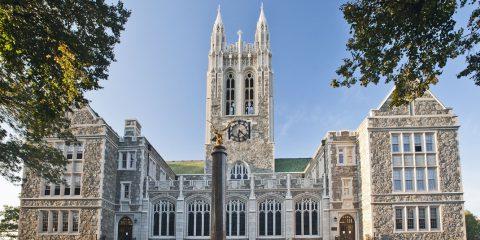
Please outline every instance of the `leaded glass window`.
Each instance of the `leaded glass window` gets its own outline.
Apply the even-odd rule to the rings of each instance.
[[[235,236],[246,236],[246,203],[240,200],[231,200],[227,203],[226,210],[226,235],[234,237]]]
[[[254,82],[253,73],[247,73],[245,79],[245,114],[249,115],[254,114]]]
[[[166,200],[162,200],[157,203],[153,205],[153,236],[175,236],[175,204]]]
[[[234,73],[231,72],[227,74],[226,79],[226,90],[225,94],[226,99],[225,104],[225,111],[226,115],[235,115],[235,80]]]
[[[230,170],[230,179],[248,179],[249,177],[248,169],[245,163],[241,162],[236,162],[232,167]]]
[[[205,200],[194,200],[187,205],[187,232],[188,236],[209,236],[210,226],[210,203]]]
[[[282,236],[282,203],[275,199],[267,199],[259,204],[259,236]]]
[[[318,235],[319,233],[318,225],[319,221],[319,202],[311,199],[312,198],[303,198],[295,203],[295,235],[300,236],[305,236]]]

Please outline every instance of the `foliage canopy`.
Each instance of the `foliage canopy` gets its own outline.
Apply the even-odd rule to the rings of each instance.
[[[13,182],[20,180],[18,173],[24,166],[51,181],[57,181],[65,165],[65,159],[61,153],[50,146],[44,141],[44,137],[55,136],[71,141],[75,140],[69,130],[70,125],[68,114],[75,109],[89,102],[83,97],[86,91],[100,89],[99,80],[107,80],[109,64],[114,60],[114,47],[120,40],[120,34],[130,14],[124,7],[122,2],[112,5],[108,4],[103,0],[94,1],[90,0],[33,0],[29,1],[7,0],[0,3],[0,174]]]
[[[0,236],[2,239],[5,238],[16,238],[17,236],[18,227],[19,213],[19,207],[15,207],[4,205],[3,207],[3,211],[0,211]]]
[[[350,26],[351,36],[346,45],[347,49],[350,53],[350,57],[343,60],[343,64],[336,70],[338,78],[332,80],[331,85],[335,87],[345,86],[349,87],[357,83],[365,87],[371,83],[376,84],[381,81],[394,82],[393,105],[400,105],[405,104],[422,95],[432,84],[436,84],[448,60],[455,58],[462,54],[466,54],[466,68],[459,73],[457,77],[470,77],[476,85],[480,85],[480,52],[475,50],[475,46],[480,42],[480,10],[477,0],[418,0],[388,1],[378,0],[354,0],[344,4],[340,7],[345,19]],[[453,17],[458,9],[467,5],[476,6],[465,28],[456,28],[456,22]]]

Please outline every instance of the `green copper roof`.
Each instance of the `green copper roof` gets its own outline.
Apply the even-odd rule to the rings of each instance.
[[[303,172],[308,164],[310,162],[311,158],[276,158],[275,161],[275,172]]]
[[[204,172],[204,161],[202,160],[191,160],[189,161],[166,161],[166,162],[174,172],[176,174],[203,174]]]

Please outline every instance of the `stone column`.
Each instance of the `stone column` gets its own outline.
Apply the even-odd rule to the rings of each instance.
[[[286,239],[293,239],[294,235],[294,231],[293,224],[294,226],[293,206],[293,201],[290,189],[291,187],[291,182],[290,184],[291,179],[291,175],[287,173],[287,180],[286,184],[287,186],[287,191],[285,199],[285,235]]]
[[[183,191],[183,185],[184,177],[180,176],[179,180],[180,180],[179,184],[179,188],[180,192],[176,202],[176,211],[175,224],[176,240],[182,240],[186,234],[184,230],[185,229],[186,221],[185,205]]]
[[[226,178],[227,159],[227,155],[225,147],[220,145],[221,146],[215,146],[211,155],[212,155],[212,208],[211,231],[210,235],[212,240],[226,240],[226,236],[225,215],[226,217],[225,208]]]
[[[248,205],[248,234],[249,240],[255,240],[256,238],[257,221],[256,216],[256,212],[257,206],[256,197],[254,192],[255,186],[254,176],[255,175],[251,174],[250,179],[250,193]]]
[[[331,236],[331,226],[330,205],[330,201],[329,197],[324,197],[321,204],[322,208],[322,239],[326,240],[333,239],[333,236]]]

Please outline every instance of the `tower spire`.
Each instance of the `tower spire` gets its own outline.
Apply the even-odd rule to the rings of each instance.
[[[259,18],[257,24],[255,35],[255,42],[260,48],[264,49],[268,49],[269,47],[269,35],[267,21],[265,15],[263,5],[263,1],[260,8],[260,13]]]
[[[261,4],[259,19],[257,25],[261,24],[259,23],[264,23],[266,26],[267,21],[266,23],[266,18],[264,12],[263,1]]]
[[[217,15],[213,26],[211,38],[211,50],[213,51],[217,51],[217,52],[221,50],[225,47],[226,41],[224,27],[221,15],[220,6],[220,4],[217,9]]]
[[[217,14],[216,19],[214,25],[214,26],[219,25],[223,25],[221,14],[220,4],[219,6],[218,4],[217,10]]]

